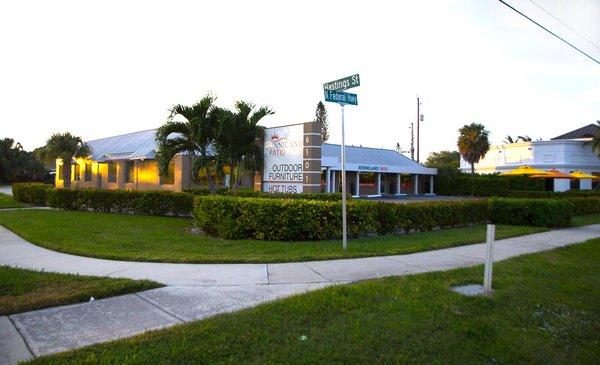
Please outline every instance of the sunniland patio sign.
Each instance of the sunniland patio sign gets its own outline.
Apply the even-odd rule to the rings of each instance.
[[[264,142],[264,159],[263,182],[263,191],[271,192],[302,193],[303,189],[303,165],[304,129],[302,123],[296,125],[292,125],[265,129]]]

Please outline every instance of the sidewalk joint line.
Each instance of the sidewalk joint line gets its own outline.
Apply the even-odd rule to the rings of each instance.
[[[270,283],[269,270],[269,263],[266,263],[265,265],[266,273],[267,281],[267,285],[271,284]]]
[[[171,316],[182,323],[186,323],[187,321],[172,313],[163,308],[149,300],[143,297],[137,293],[133,293],[133,295],[134,295],[146,302],[155,307],[161,311]]]
[[[307,265],[306,262],[302,262],[303,267],[304,266],[314,273],[323,278],[329,282],[334,282],[334,281],[322,274],[318,272],[312,268]]]
[[[14,320],[10,317],[13,315],[8,315],[7,317],[10,322],[17,332],[23,341],[27,349],[34,359],[35,358],[37,357],[30,346],[26,339],[14,322]]]

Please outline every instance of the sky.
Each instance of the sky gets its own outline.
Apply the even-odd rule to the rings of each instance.
[[[311,121],[318,101],[323,100],[323,83],[359,72],[362,86],[348,91],[358,93],[358,106],[345,107],[346,144],[394,149],[398,142],[404,151],[410,148],[410,123],[416,120],[416,96],[421,97],[421,161],[431,152],[456,148],[457,130],[466,123],[479,122],[488,127],[492,144],[500,143],[506,135],[548,139],[600,119],[600,66],[495,0],[351,1],[29,1],[0,2],[0,138],[12,137],[28,150],[43,145],[52,133],[68,131],[87,140],[158,127],[166,120],[169,108],[176,104],[191,104],[212,92],[220,106],[232,108],[237,99],[271,107],[276,113],[260,122],[267,127]],[[595,47],[541,10],[530,0],[505,0],[594,57],[600,60],[600,0],[535,0],[536,3],[593,42]],[[341,142],[341,114],[339,105],[327,103],[332,144]]]

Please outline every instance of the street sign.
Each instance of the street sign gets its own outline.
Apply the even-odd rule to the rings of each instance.
[[[325,101],[338,103],[343,104],[358,105],[357,95],[355,94],[337,91],[328,90],[324,90]]]
[[[354,75],[350,76],[323,84],[324,90],[341,91],[360,86],[360,82],[359,73]]]

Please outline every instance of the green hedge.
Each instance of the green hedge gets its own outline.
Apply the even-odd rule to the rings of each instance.
[[[337,202],[313,200],[249,198],[213,195],[195,197],[195,203],[194,214],[197,225],[203,229],[206,233],[229,239],[253,238],[263,240],[317,240],[341,236],[342,231],[341,204]],[[354,201],[348,203],[348,228],[349,234],[355,236],[367,231],[376,231],[377,223],[376,204],[364,201]]]
[[[497,224],[518,225],[552,227],[565,227],[569,226],[574,210],[573,203],[565,199],[534,199],[512,198],[492,198],[489,200],[490,212],[490,216],[492,223]]]
[[[255,191],[251,189],[242,188],[242,189],[231,190],[220,188],[216,190],[216,195],[252,198],[279,199],[296,199],[311,200],[334,201],[340,201],[342,197],[341,193],[304,193],[300,194],[290,193],[271,193],[259,191]],[[196,189],[187,191],[197,196],[211,195],[208,189]],[[347,195],[347,199],[351,199],[351,195]]]
[[[130,214],[189,216],[193,208],[193,197],[189,194],[164,191],[139,191],[117,190],[75,189],[54,189],[48,191],[48,205],[55,208],[74,210],[87,210],[103,212],[110,212]]]
[[[599,213],[600,213],[600,197],[566,197],[558,200],[567,201],[571,203],[573,207],[573,216]]]
[[[12,190],[13,198],[17,201],[30,204],[39,205],[41,206],[46,205],[47,200],[48,192],[54,189],[53,185],[44,184],[42,183],[33,182],[29,183],[16,183],[12,184]]]
[[[229,239],[237,239],[250,238],[264,240],[319,240],[340,237],[342,232],[341,202],[293,199],[295,200],[250,198],[210,195],[212,196],[197,196],[195,200],[194,215],[198,226],[206,233]],[[489,217],[487,201],[434,202],[407,204],[397,204],[367,201],[354,200],[348,203],[348,233],[352,236],[376,232],[381,235],[398,231],[427,231],[437,227],[446,228],[486,222]]]
[[[506,196],[510,190],[543,191],[545,186],[543,179],[534,179],[524,176],[502,176],[498,174],[477,174],[471,177],[471,174],[460,173],[458,174],[440,174],[435,177],[435,190],[438,195],[461,196],[471,196],[471,186],[473,186],[473,196]]]
[[[515,198],[574,198],[572,197],[581,198],[593,197],[600,198],[600,190],[571,190],[562,192],[546,191],[532,191],[514,190],[508,192],[507,196]]]

